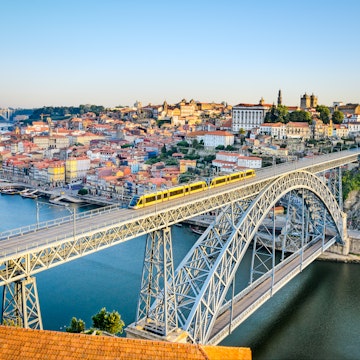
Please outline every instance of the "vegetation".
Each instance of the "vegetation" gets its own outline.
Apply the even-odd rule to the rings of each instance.
[[[340,111],[336,110],[336,112],[335,110],[332,116],[332,120],[334,124],[342,124],[344,118],[344,114]]]
[[[20,325],[12,319],[4,319],[2,323],[2,325],[7,326],[20,327]]]
[[[266,114],[265,119],[264,121],[270,123],[278,123],[276,122],[287,123],[288,121],[288,109],[287,107],[283,105],[279,105],[277,106],[273,105],[270,111]]]
[[[359,191],[360,191],[360,174],[358,170],[359,169],[355,169],[351,171],[346,171],[344,172],[342,177],[342,181],[343,199],[346,200],[350,192],[354,190]]]
[[[106,308],[102,308],[99,312],[92,317],[93,324],[93,328],[86,330],[84,321],[75,317],[72,318],[70,324],[66,329],[66,332],[76,333],[80,333],[93,334],[100,335],[103,331],[107,332],[111,334],[115,334],[122,333],[124,328],[125,324],[121,318],[120,314],[116,311],[108,312]]]
[[[299,111],[294,111],[288,114],[287,118],[288,122],[306,122],[310,123],[312,119],[310,113],[306,111],[302,110],[297,110]]]
[[[319,116],[321,120],[322,120],[324,124],[329,124],[330,122],[330,111],[328,107],[324,105],[319,105],[316,107],[316,111],[319,112]]]
[[[265,116],[264,122],[267,123],[274,123],[279,122],[283,123],[294,122],[306,122],[310,123],[312,119],[311,120],[311,115],[309,112],[302,110],[295,111],[291,112],[288,112],[288,110],[286,106],[281,105],[277,106],[273,105],[271,109]]]
[[[84,188],[83,188],[79,190],[78,193],[80,195],[87,195],[88,194],[88,190]]]
[[[93,325],[96,328],[100,330],[105,331],[112,334],[122,333],[123,332],[123,328],[125,324],[121,318],[120,314],[116,311],[110,312],[106,311],[106,308],[104,307],[96,314],[92,317]]]
[[[29,118],[32,120],[37,120],[42,118],[42,116],[49,116],[52,118],[63,118],[70,115],[81,115],[87,112],[94,112],[97,116],[105,110],[104,106],[93,105],[80,105],[77,107],[54,107],[48,106],[37,109],[34,110],[32,114]]]
[[[75,333],[80,333],[85,331],[85,323],[83,320],[75,318],[74,316],[71,320],[70,325],[69,327],[66,327],[66,332]]]

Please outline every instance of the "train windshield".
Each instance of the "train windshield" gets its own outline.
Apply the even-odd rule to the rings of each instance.
[[[138,201],[140,198],[140,196],[138,195],[134,195],[136,196],[133,196],[129,204],[129,207],[133,207],[137,205]]]

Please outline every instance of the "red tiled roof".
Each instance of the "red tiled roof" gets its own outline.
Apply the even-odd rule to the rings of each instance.
[[[99,360],[132,359],[142,360],[175,359],[181,360],[226,359],[251,360],[251,350],[248,348],[243,348],[216,346],[208,346],[133,339],[101,336],[93,336],[89,335],[50,331],[26,329],[7,326],[0,326],[0,359],[7,359],[12,360],[16,359],[69,360]]]

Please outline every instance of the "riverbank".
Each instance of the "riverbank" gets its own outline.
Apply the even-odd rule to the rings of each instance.
[[[360,263],[360,255],[352,254],[346,255],[342,255],[329,252],[325,252],[325,253],[321,255],[316,259],[320,261],[325,261],[343,263]]]

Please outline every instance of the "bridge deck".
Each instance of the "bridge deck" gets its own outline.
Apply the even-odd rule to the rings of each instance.
[[[231,333],[231,329],[236,327],[244,321],[267,300],[313,261],[317,257],[332,245],[333,245],[336,239],[332,238],[325,241],[323,246],[320,240],[305,249],[303,253],[300,252],[291,256],[291,261],[286,262],[277,268],[275,272],[273,282],[271,274],[265,278],[253,288],[242,296],[239,294],[232,306],[232,310],[229,308],[225,311],[217,318],[210,337],[208,344],[216,345],[227,336]]]
[[[255,177],[239,183],[235,183],[202,192],[140,210],[120,209],[115,207],[110,211],[99,213],[94,216],[76,216],[75,220],[68,216],[65,221],[58,223],[54,221],[54,225],[39,229],[35,225],[0,234],[0,270],[5,261],[14,258],[16,262],[19,257],[46,248],[54,250],[54,246],[68,242],[70,244],[79,239],[89,237],[97,233],[108,231],[110,233],[112,228],[118,230],[119,237],[106,243],[107,247],[129,239],[134,238],[152,231],[157,228],[172,225],[208,211],[216,209],[224,205],[221,201],[225,201],[222,195],[231,193],[235,194],[231,201],[238,199],[242,196],[249,196],[251,190],[254,194],[279,176],[299,170],[307,170],[315,173],[357,161],[359,149],[352,151],[346,151],[309,158],[297,162],[287,163],[258,170]],[[62,260],[55,265],[71,260],[69,255]],[[91,251],[97,251],[103,248],[104,243]],[[85,255],[90,252],[82,252],[79,256]],[[244,192],[248,188],[248,194]]]

